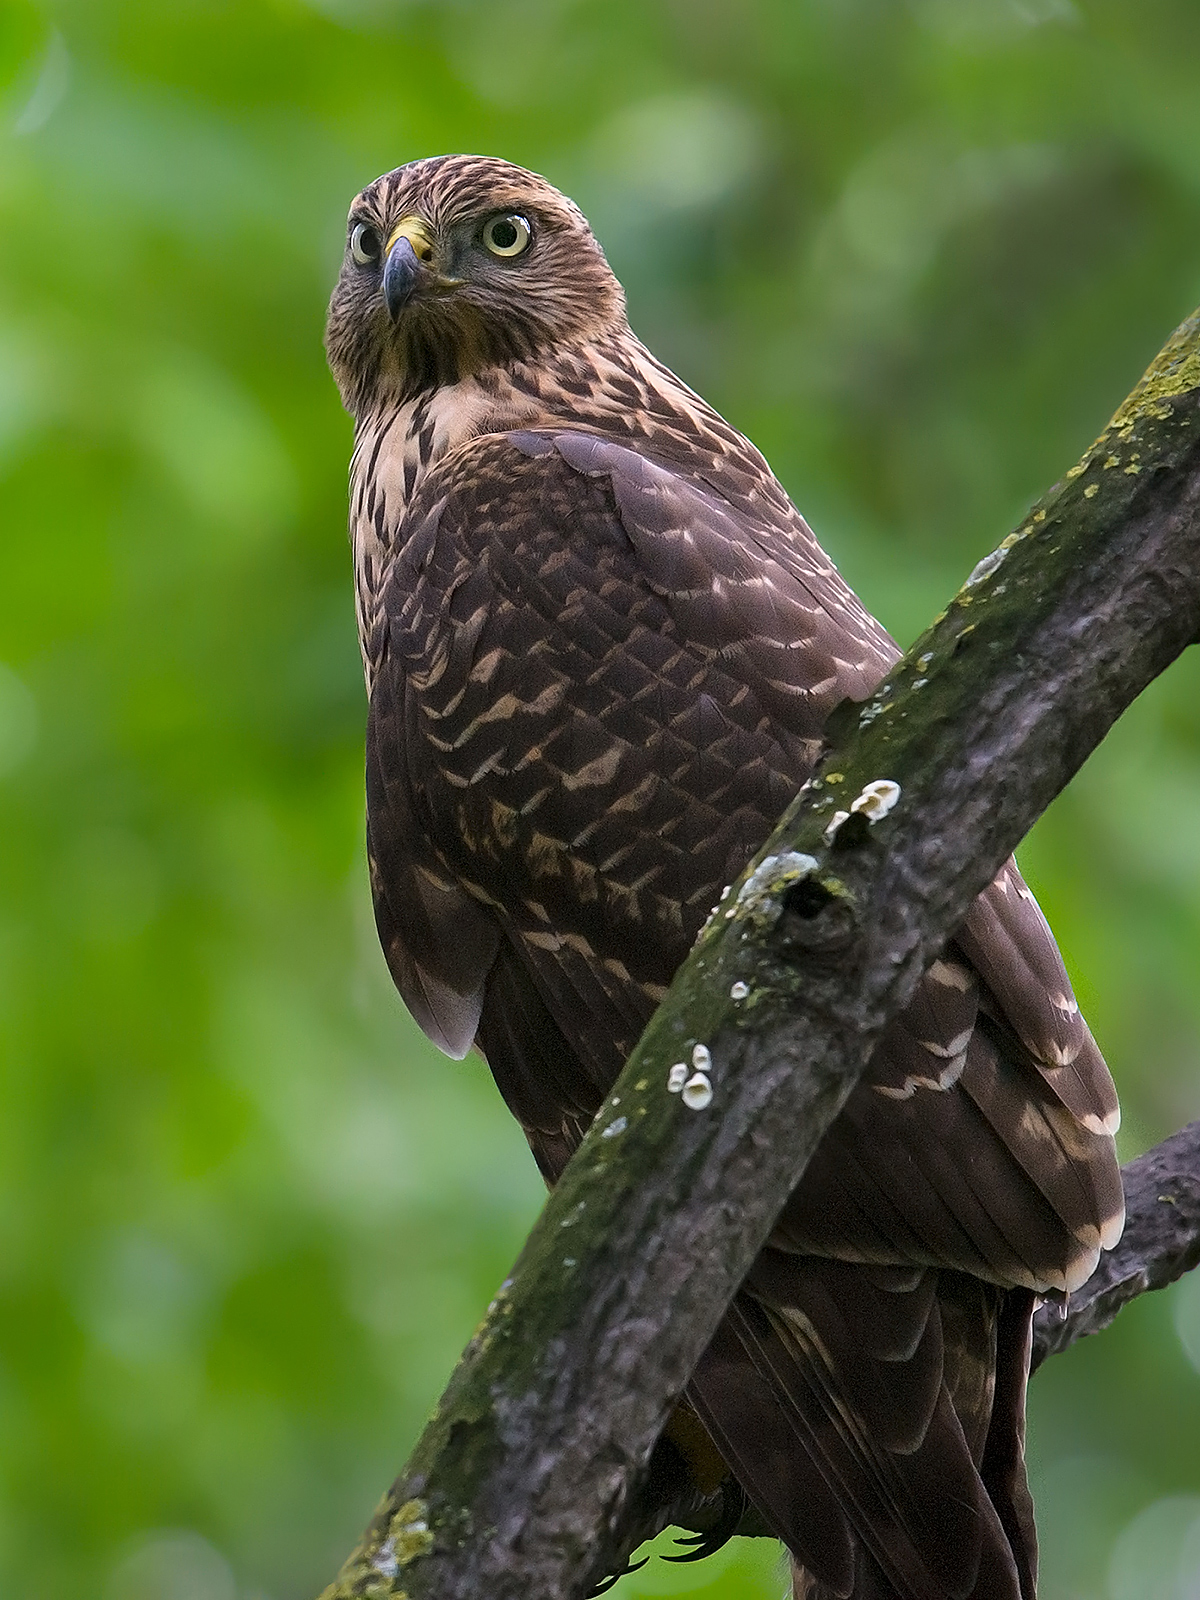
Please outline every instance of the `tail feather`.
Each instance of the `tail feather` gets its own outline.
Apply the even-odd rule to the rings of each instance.
[[[1033,1600],[1037,1549],[1024,1467],[1024,1387],[1033,1299],[1026,1291],[1009,1292],[951,1272],[896,1272],[768,1252],[760,1259],[692,1380],[689,1396],[761,1514],[789,1547],[800,1571],[796,1593],[825,1600]]]
[[[844,1515],[812,1457],[800,1449],[788,1412],[779,1405],[776,1388],[747,1358],[745,1346],[733,1323],[732,1306],[694,1372],[686,1394],[740,1482],[771,1528],[806,1569],[818,1575],[828,1595],[849,1600],[854,1587],[855,1543]]]
[[[1037,1540],[1032,1497],[1029,1490],[1025,1462],[1025,1401],[1031,1354],[1034,1296],[1016,1289],[1003,1297],[996,1335],[997,1356],[994,1394],[989,1430],[980,1470],[983,1482],[1003,1526],[1018,1569],[1022,1600],[1035,1600],[1037,1569]]]

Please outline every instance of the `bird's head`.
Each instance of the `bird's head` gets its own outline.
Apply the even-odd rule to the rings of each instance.
[[[624,294],[580,210],[540,176],[493,157],[449,156],[416,161],[378,178],[358,196],[350,208],[345,256],[329,309],[325,346],[346,407],[356,415],[385,398],[409,396],[514,360],[535,360],[551,347],[579,343],[625,326]]]

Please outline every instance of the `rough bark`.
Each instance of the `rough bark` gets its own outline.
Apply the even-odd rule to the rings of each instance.
[[[598,1553],[619,1546],[619,1521],[669,1410],[820,1137],[845,1100],[881,1033],[973,899],[1133,698],[1198,634],[1200,616],[1200,315],[1183,325],[1093,447],[965,584],[868,703],[844,707],[829,727],[830,752],[744,879],[723,899],[531,1234],[414,1451],[325,1600],[364,1595],[446,1600],[565,1600],[596,1579]],[[691,1061],[697,1045],[711,1052],[712,1103],[695,1110],[666,1089],[671,1065]],[[866,798],[878,779],[899,787],[892,807]]]

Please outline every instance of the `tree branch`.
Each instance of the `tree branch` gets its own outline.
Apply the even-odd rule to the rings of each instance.
[[[1193,1122],[1123,1169],[1127,1214],[1124,1233],[1118,1246],[1104,1255],[1089,1281],[1071,1297],[1065,1310],[1049,1303],[1036,1315],[1032,1367],[1035,1371],[1047,1357],[1059,1353],[1080,1338],[1102,1331],[1125,1305],[1145,1291],[1165,1288],[1200,1262],[1200,1121]]]
[[[413,1453],[325,1600],[362,1595],[471,1600],[480,1596],[556,1600],[585,1591],[675,1400],[825,1129],[846,1100],[882,1031],[979,892],[1124,708],[1198,634],[1200,611],[1200,318],[1181,327],[1100,439],[998,550],[979,564],[953,602],[865,705],[845,705],[829,726],[831,751],[739,886],[723,899],[544,1210]],[[693,1108],[666,1087],[672,1064],[693,1062],[697,1046],[711,1054],[712,1103]],[[882,779],[899,788],[894,805],[870,800],[867,786]]]

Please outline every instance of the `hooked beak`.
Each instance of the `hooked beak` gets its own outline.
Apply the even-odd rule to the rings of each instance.
[[[401,235],[389,249],[384,269],[382,283],[384,298],[391,321],[395,322],[409,301],[416,287],[422,269],[412,243],[408,237]]]
[[[384,299],[391,321],[395,323],[414,295],[421,290],[431,290],[437,294],[453,288],[461,281],[438,274],[431,266],[434,253],[433,241],[422,219],[414,215],[403,219],[393,231],[387,242],[382,284]]]

